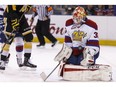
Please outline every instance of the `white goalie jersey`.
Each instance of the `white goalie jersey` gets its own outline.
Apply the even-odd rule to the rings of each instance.
[[[74,19],[70,19],[68,20],[67,20],[65,25],[66,25],[65,41],[65,42],[68,46],[72,47],[73,51],[73,54],[76,55],[77,55],[81,52],[82,52],[84,47],[91,48],[96,50],[96,54],[95,52],[96,55],[99,51],[99,43],[98,32],[98,28],[96,23],[89,19],[85,19],[87,20],[83,23],[79,25],[75,24],[73,20]]]

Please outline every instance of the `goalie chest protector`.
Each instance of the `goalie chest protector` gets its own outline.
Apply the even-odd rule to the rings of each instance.
[[[91,66],[86,66],[74,65],[70,65],[66,64],[63,69],[63,78],[64,80],[77,81],[111,81],[112,79],[112,71],[110,66],[108,65],[98,64]]]

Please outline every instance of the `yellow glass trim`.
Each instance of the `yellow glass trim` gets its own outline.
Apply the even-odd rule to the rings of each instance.
[[[101,40],[99,41],[100,45],[115,46],[116,46],[116,40]],[[65,42],[64,41],[64,39],[62,38],[57,38],[57,40],[61,43]],[[38,42],[38,41],[37,37],[34,37],[33,42]],[[46,37],[45,40],[47,43],[51,43],[50,42]]]

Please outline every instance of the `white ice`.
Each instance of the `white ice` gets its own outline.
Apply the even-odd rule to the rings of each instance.
[[[52,48],[51,45],[52,44],[46,44],[45,48],[43,49],[38,48],[36,47],[37,43],[33,43],[32,53],[32,57],[31,58],[33,63],[36,64],[37,64],[37,69],[35,71],[29,70],[28,71],[24,70],[20,70],[17,64],[16,59],[15,45],[13,42],[10,49],[10,52],[11,54],[9,63],[5,71],[0,73],[0,82],[43,82],[43,81],[40,76],[41,71],[42,72],[45,72],[47,76],[50,73],[58,63],[54,61],[54,58],[59,51],[61,50],[62,46],[62,44],[59,44]],[[98,59],[97,58],[97,63],[100,64],[107,64],[111,66],[112,67],[113,75],[113,81],[111,82],[115,82],[116,80],[116,47],[114,46],[100,46],[101,50],[100,51],[100,55]],[[58,68],[60,67],[58,67],[47,80],[49,82],[63,82],[62,78],[58,77]]]

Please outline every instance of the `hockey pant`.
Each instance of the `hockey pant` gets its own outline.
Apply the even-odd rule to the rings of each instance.
[[[73,55],[69,56],[71,57],[67,60],[66,64],[67,64],[80,65],[80,63],[83,59],[83,53],[80,54],[75,56]],[[96,60],[98,57],[99,53],[97,53],[94,57],[94,63],[95,65]]]
[[[3,32],[1,30],[0,33],[0,43],[4,43],[6,40],[6,38]]]

